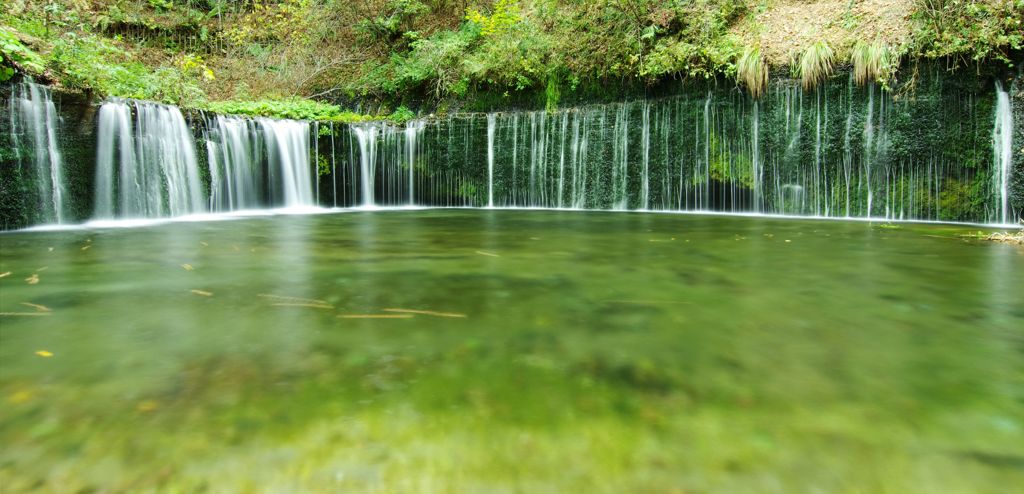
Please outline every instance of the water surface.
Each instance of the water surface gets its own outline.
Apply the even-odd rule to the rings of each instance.
[[[159,225],[141,228],[0,234],[0,313],[0,484],[5,492],[141,492],[1000,492],[1024,482],[1024,249],[961,237],[969,227],[662,214],[535,211],[437,210],[357,212]]]

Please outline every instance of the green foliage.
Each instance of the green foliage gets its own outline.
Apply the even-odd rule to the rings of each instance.
[[[0,82],[8,80],[15,74],[15,64],[22,69],[27,71],[32,75],[41,74],[45,69],[45,62],[42,57],[27,47],[12,33],[5,29],[0,28]]]
[[[753,97],[757,98],[767,89],[769,72],[767,62],[762,58],[759,47],[755,47],[747,46],[736,64],[736,74],[738,81],[742,82],[748,89]]]
[[[286,98],[288,99],[247,101],[238,101],[234,100],[213,102],[206,104],[204,108],[215,113],[251,116],[261,116],[302,120],[349,122],[356,122],[374,120],[372,116],[361,115],[342,110],[339,106],[301,98]]]
[[[364,19],[357,23],[355,29],[370,41],[393,41],[402,37],[411,27],[416,18],[429,11],[429,7],[417,0],[388,0],[381,14],[368,19]]]
[[[951,58],[957,66],[967,61],[980,62],[986,60],[998,60],[1012,67],[1011,51],[1024,49],[1024,0],[915,0],[915,12],[912,18],[915,22],[914,47],[916,54],[929,58]]]
[[[61,82],[68,87],[95,90],[105,95],[141,99],[147,99],[186,106],[201,106],[206,96],[198,84],[198,78],[206,76],[201,70],[198,75],[174,66],[159,66],[155,69],[142,63],[102,37],[95,35],[77,36],[69,32],[65,37],[54,42],[49,64],[60,74]]]
[[[489,16],[482,14],[479,10],[472,8],[467,8],[465,19],[479,26],[481,34],[486,37],[500,34],[506,31],[521,20],[516,0],[496,0],[493,13]]]
[[[825,40],[819,40],[804,50],[801,56],[798,68],[802,84],[805,89],[812,89],[829,77],[833,73],[834,57],[834,52]]]
[[[411,110],[405,106],[399,106],[392,114],[388,116],[388,120],[393,123],[398,124],[403,124],[407,122],[416,118],[416,114]]]

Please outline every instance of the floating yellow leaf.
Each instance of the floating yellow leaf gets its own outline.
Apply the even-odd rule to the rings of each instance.
[[[206,291],[194,289],[190,290],[190,292],[194,294],[202,296],[209,297],[213,295],[213,293]]]
[[[17,404],[24,403],[31,400],[34,395],[31,391],[25,390],[20,390],[8,396],[7,401],[13,404]]]
[[[414,317],[409,314],[345,314],[337,316],[340,318],[349,319],[408,319]]]
[[[22,305],[34,308],[38,311],[41,312],[51,312],[51,309],[45,306],[28,302],[22,302],[21,305]]]
[[[477,254],[486,256],[497,257],[501,257],[497,254],[493,253],[484,251],[478,251],[475,251]]]
[[[28,284],[33,285],[39,283],[40,280],[38,275],[36,274],[32,274],[31,276],[25,279],[25,280]]]
[[[208,243],[204,241],[200,241],[201,246],[206,247],[209,245]]]
[[[0,316],[8,317],[29,316],[48,316],[53,313],[47,312],[0,312]]]
[[[91,246],[92,245],[86,245],[81,248],[82,251],[88,250]]]
[[[3,278],[11,275],[13,273],[9,271],[6,272],[2,273],[0,273],[0,278]]]
[[[145,400],[137,403],[136,409],[140,412],[151,412],[157,410],[159,407],[159,402],[152,400]]]
[[[439,312],[426,310],[391,308],[387,308],[383,311],[387,312],[428,315],[438,317],[459,318],[463,318],[467,317],[466,314],[456,313]]]
[[[193,271],[194,269],[192,265],[185,263],[187,264],[182,264],[181,267],[187,271]]]
[[[54,251],[54,247],[48,247],[48,252],[52,252]]]
[[[303,307],[325,309],[333,309],[334,307],[330,305],[321,304],[301,303],[274,303],[273,306],[294,307]]]
[[[54,354],[53,353],[46,350],[40,350],[35,352],[35,354],[41,357],[48,358],[54,356]]]
[[[34,271],[39,272],[40,272],[44,271],[48,269],[48,266],[45,266],[38,268]]]
[[[258,297],[280,300],[290,302],[294,302],[312,304],[327,305],[328,302],[322,300],[314,299],[308,299],[295,297],[275,295],[271,294],[257,294]]]

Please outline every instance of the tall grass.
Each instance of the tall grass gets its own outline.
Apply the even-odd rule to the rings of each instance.
[[[824,40],[821,40],[808,47],[803,53],[800,59],[799,68],[800,76],[804,89],[812,89],[832,74],[834,63],[834,52]]]
[[[754,98],[758,98],[767,88],[768,84],[768,66],[766,61],[762,58],[759,47],[755,47],[747,46],[736,64],[737,72],[737,80],[746,85],[751,94]]]
[[[870,43],[858,41],[853,48],[850,61],[853,66],[854,76],[857,83],[863,85],[876,81],[883,82],[888,79],[892,55],[888,46],[881,42],[877,41]]]

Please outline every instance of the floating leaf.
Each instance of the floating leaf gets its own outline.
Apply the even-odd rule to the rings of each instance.
[[[187,264],[182,264],[181,267],[187,271],[193,271],[194,269],[195,268],[191,265],[186,263]]]
[[[280,300],[290,302],[294,302],[312,304],[327,305],[328,302],[322,300],[314,299],[308,299],[295,297],[275,295],[271,294],[257,294],[258,297]]]
[[[330,305],[322,304],[300,303],[274,303],[273,306],[294,307],[303,307],[325,309],[333,309],[334,307]]]
[[[6,272],[2,273],[0,273],[0,278],[3,278],[11,275],[13,273],[9,271]]]
[[[382,309],[386,312],[417,314],[427,315],[439,317],[458,318],[464,318],[468,316],[466,314],[456,313],[438,312],[426,310],[407,309],[391,308]]]
[[[25,279],[26,282],[31,285],[38,284],[40,280],[38,275],[36,274],[32,274],[31,276]]]
[[[493,253],[484,251],[478,251],[480,250],[474,252],[480,255],[495,257],[501,257],[497,254]]]
[[[37,355],[46,358],[52,357],[55,355],[51,352],[46,350],[39,350],[34,353]]]
[[[142,412],[153,412],[159,408],[159,402],[152,400],[145,400],[138,403],[136,407],[137,411]]]
[[[409,314],[345,314],[337,316],[337,317],[345,319],[408,319],[414,317]]]
[[[22,305],[34,308],[38,311],[41,312],[51,312],[51,309],[45,306],[28,302],[22,302],[21,305]]]
[[[214,294],[211,292],[201,290],[193,289],[189,291],[194,294],[207,297],[210,297]]]

